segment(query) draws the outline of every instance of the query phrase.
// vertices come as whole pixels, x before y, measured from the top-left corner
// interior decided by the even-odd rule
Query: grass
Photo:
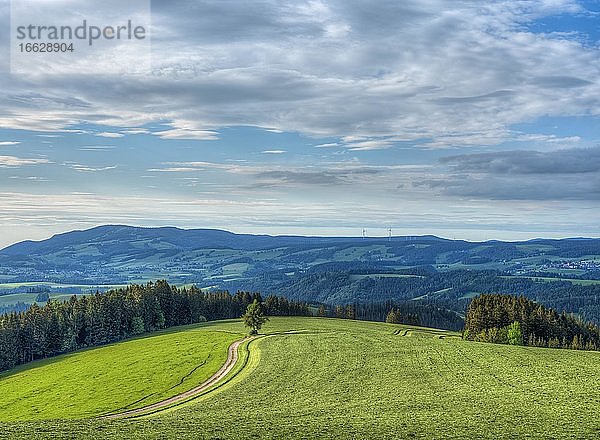
[[[66,355],[29,364],[0,375],[0,421],[28,420],[91,417],[125,408],[131,409],[157,402],[192,388],[210,377],[226,361],[228,345],[244,335],[229,332],[215,331],[201,327],[192,329],[172,331]]]
[[[600,404],[600,353],[507,346],[462,341],[456,334],[387,324],[315,318],[274,318],[262,329],[274,335],[250,341],[248,361],[238,374],[216,390],[184,405],[140,420],[105,421],[101,420],[56,420],[0,424],[0,437],[12,438],[203,439],[301,439],[324,438],[346,439],[447,438],[598,438],[600,431],[597,409]],[[202,327],[202,331],[243,331],[239,322],[218,322]],[[291,330],[300,331],[293,334],[282,333]]]

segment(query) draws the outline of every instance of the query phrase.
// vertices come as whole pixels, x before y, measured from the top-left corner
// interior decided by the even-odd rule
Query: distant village
[[[544,268],[572,269],[585,270],[600,270],[600,261],[590,260],[584,260],[580,261],[560,261],[548,263],[540,267]]]

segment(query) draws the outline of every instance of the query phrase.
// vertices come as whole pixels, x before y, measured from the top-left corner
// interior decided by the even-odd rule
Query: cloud
[[[537,118],[580,116],[590,122],[600,115],[600,48],[577,35],[534,32],[536,20],[560,19],[570,26],[570,14],[587,14],[577,1],[557,0],[540,1],[452,2],[441,0],[259,0],[255,2],[198,2],[175,0],[153,2],[153,70],[150,74],[117,76],[100,70],[81,75],[77,67],[61,75],[45,74],[47,65],[32,65],[30,74],[8,75],[8,45],[1,49],[0,128],[33,130],[45,137],[62,136],[66,142],[28,146],[30,152],[4,157],[3,174],[26,174],[9,168],[53,160],[64,165],[66,149],[76,173],[64,166],[55,168],[77,178],[74,184],[57,175],[47,191],[67,191],[76,183],[99,194],[57,196],[10,194],[2,199],[1,219],[15,218],[15,224],[43,222],[132,222],[205,221],[213,225],[242,221],[248,224],[321,224],[360,225],[393,221],[425,227],[472,224],[503,230],[508,223],[526,228],[537,222],[549,230],[598,229],[593,214],[598,208],[597,151],[530,151],[588,145],[591,131],[574,124],[546,135],[536,124]],[[297,159],[287,164],[266,153],[238,162],[244,144],[233,147],[239,127],[259,126],[272,133],[293,132],[301,141],[258,148],[286,148]],[[87,163],[92,151],[105,151],[88,140],[99,131],[119,135],[152,135],[156,138],[115,138],[116,151],[93,156],[111,158],[109,163]],[[417,148],[462,150],[432,166],[419,164],[440,156],[440,151],[413,152]],[[486,152],[516,143],[522,151],[457,156],[470,148]],[[108,171],[116,164],[128,166],[128,174]],[[27,180],[6,181],[23,192]],[[172,140],[217,140],[221,143],[168,142]],[[19,137],[6,131],[5,140]],[[40,151],[54,156],[41,160]],[[129,193],[148,197],[125,197]]]
[[[164,139],[177,139],[200,140],[214,140],[218,139],[218,133],[214,131],[202,130],[195,130],[183,129],[175,128],[175,129],[163,131],[155,132],[151,133]]]
[[[514,151],[474,154],[461,155],[442,158],[439,162],[449,165],[454,172],[462,172],[518,175],[523,174],[569,174],[592,173],[600,172],[600,147],[585,149],[581,148],[567,149],[548,152],[528,151]]]
[[[271,171],[265,171],[255,175],[255,178],[259,181],[255,184],[251,185],[251,188],[277,187],[285,185],[314,185],[321,186],[338,185],[344,182],[338,175],[328,172]]]
[[[0,146],[11,146],[20,144],[20,142],[16,141],[1,141],[0,144]]]
[[[334,191],[334,187],[357,185],[357,190],[366,191],[367,185],[371,188],[389,184],[394,174],[407,176],[413,173],[419,173],[428,168],[427,166],[403,165],[384,165],[380,166],[366,165],[354,162],[342,163],[324,163],[318,166],[310,165],[284,165],[262,164],[195,162],[176,162],[164,164],[164,168],[157,168],[146,170],[150,172],[173,173],[185,173],[193,175],[193,177],[176,178],[180,180],[186,179],[197,181],[197,177],[204,173],[216,171],[218,178],[211,174],[211,179],[223,178],[223,173],[227,173],[226,181],[230,192],[235,188],[246,190],[257,190],[263,188],[294,188],[300,186],[324,186]],[[252,192],[253,198],[259,193]],[[208,181],[201,184],[206,186]]]
[[[109,132],[103,132],[99,133],[97,133],[94,135],[100,137],[113,138],[120,138],[125,136],[125,135],[121,133]]]
[[[574,144],[578,143],[583,140],[580,136],[575,136],[561,137],[554,135],[539,134],[533,133],[516,136],[515,140],[521,142],[526,142],[530,143],[535,142],[539,143],[560,144]]]
[[[260,153],[267,154],[283,154],[287,152],[284,150],[265,150]]]
[[[600,202],[600,175],[595,174],[583,179],[572,175],[564,177],[557,181],[556,177],[546,176],[542,177],[522,176],[518,178],[494,175],[482,177],[480,176],[456,175],[445,178],[424,179],[413,183],[417,187],[424,187],[436,190],[442,191],[445,195],[492,200],[513,200],[554,201],[575,200]]]
[[[454,104],[477,103],[489,101],[493,101],[497,98],[505,99],[515,95],[515,91],[509,90],[499,90],[493,92],[475,96],[453,97],[443,97],[435,98],[435,101],[441,104]]]
[[[147,134],[151,132],[147,129],[141,128],[130,128],[132,129],[127,129],[121,130],[121,133],[126,134],[133,134],[131,135],[140,134]]]
[[[334,186],[355,184],[372,176],[381,174],[383,171],[379,169],[367,167],[355,167],[351,168],[342,168],[338,169],[332,168],[324,170],[312,171],[300,169],[292,170],[271,170],[254,173],[253,177],[258,181],[249,188],[270,188],[286,186]]]
[[[67,166],[79,172],[95,172],[112,170],[118,168],[117,164],[113,166],[98,167],[94,167],[80,164],[76,163],[66,163]]]
[[[225,164],[201,161],[190,161],[188,162],[170,162],[166,163],[167,167],[163,168],[155,168],[147,170],[150,172],[186,172],[204,170],[223,170],[231,172],[234,172],[245,169],[257,169],[255,168],[233,164]]]
[[[37,176],[9,176],[9,179],[20,180],[22,180],[32,182],[49,182],[52,180],[43,177]]]
[[[600,48],[571,38],[529,31],[527,26],[535,20],[560,14],[583,14],[586,9],[574,1],[520,2],[449,2],[441,0],[379,0],[376,5],[361,1],[323,0],[263,0],[248,6],[237,2],[205,2],[196,4],[184,0],[153,3],[153,56],[155,67],[151,75],[113,77],[99,73],[43,75],[43,65],[29,76],[0,75],[0,127],[54,132],[85,122],[126,128],[166,122],[173,128],[153,133],[165,139],[213,140],[218,137],[219,128],[230,126],[258,126],[277,131],[292,131],[315,136],[341,137],[354,136],[372,144],[354,145],[355,152],[385,148],[390,137],[427,140],[426,148],[498,144],[512,137],[511,125],[545,116],[600,115]]]
[[[344,145],[351,151],[366,151],[386,149],[391,147],[392,143],[388,140],[368,140],[364,141],[351,143]]]
[[[17,167],[42,164],[47,164],[52,163],[47,159],[22,158],[12,156],[0,156],[0,167]]]
[[[535,77],[529,82],[540,87],[552,89],[573,88],[577,88],[586,86],[593,85],[593,81],[589,81],[584,79],[579,78],[570,76],[543,76],[539,77]]]
[[[429,188],[449,196],[469,197],[496,200],[530,200],[553,201],[567,200],[600,201],[600,147],[586,149],[575,148],[546,152],[516,150],[512,151],[451,156],[440,159],[440,164],[448,167],[449,173],[438,170],[438,175],[432,175],[427,178],[417,178],[412,184],[417,188]]]
[[[151,132],[153,135],[158,136],[163,139],[177,139],[200,140],[214,140],[218,139],[218,132],[204,129],[200,123],[189,120],[177,120],[172,122],[169,124],[175,128],[168,130]]]

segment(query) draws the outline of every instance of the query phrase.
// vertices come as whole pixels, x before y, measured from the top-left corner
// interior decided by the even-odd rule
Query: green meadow
[[[183,328],[125,342],[68,354],[24,365],[0,375],[0,421],[87,418],[124,409],[132,409],[154,403],[188,390],[207,379],[220,368],[227,358],[227,349],[230,344],[244,335],[235,333],[217,332],[201,328]]]
[[[455,333],[389,324],[318,318],[274,318],[262,328],[265,335],[243,345],[240,363],[224,385],[183,405],[137,419],[107,421],[90,417],[129,404],[150,391],[164,397],[167,387],[208,356],[223,363],[227,345],[245,331],[238,321],[213,322],[57,358],[9,372],[0,378],[2,401],[0,435],[9,438],[94,439],[98,438],[167,439],[305,439],[490,438],[598,438],[600,434],[600,353],[497,345],[464,341]],[[177,389],[178,393],[200,382],[220,365],[216,362]],[[180,348],[173,349],[173,337],[180,341]],[[29,408],[35,404],[37,409],[34,415]],[[74,367],[78,361],[87,368]]]

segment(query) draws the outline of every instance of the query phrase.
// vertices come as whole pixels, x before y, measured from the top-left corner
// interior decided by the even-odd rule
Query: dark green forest
[[[354,304],[328,306],[321,304],[316,312],[317,316],[372,321],[386,322],[390,323],[412,325],[457,331],[461,331],[464,326],[464,320],[462,316],[455,312],[430,304],[423,304],[412,301],[395,302],[391,301],[372,303],[352,303]]]
[[[117,341],[136,335],[169,327],[220,319],[239,318],[254,298],[262,300],[259,294],[240,292],[233,295],[227,292],[204,292],[194,287],[179,289],[163,281],[142,285],[133,285],[124,289],[112,290],[105,293],[78,297],[74,296],[65,302],[49,300],[43,308],[35,304],[25,311],[11,313],[0,316],[0,370],[9,369],[17,365],[67,352]],[[290,300],[280,297],[270,296],[264,300],[265,313],[272,315],[311,315],[308,304]]]
[[[276,293],[295,300],[333,304],[364,303],[379,303],[387,301],[401,302],[412,301],[430,304],[464,314],[472,297],[480,294],[495,293],[514,295],[522,295],[532,300],[554,309],[578,314],[585,320],[600,322],[600,284],[579,285],[569,281],[558,280],[546,281],[525,277],[507,276],[505,272],[494,270],[464,270],[438,271],[431,265],[399,270],[363,266],[348,270],[343,270],[344,263],[330,263],[313,267],[305,272],[292,275],[286,275],[280,271],[266,273],[251,281],[230,283],[232,291],[237,289],[263,292],[267,294]]]
[[[259,293],[238,292],[233,295],[228,292],[215,292],[203,291],[195,287],[179,288],[169,285],[165,280],[143,285],[136,285],[87,296],[73,296],[67,301],[50,300],[42,307],[35,304],[25,310],[11,312],[0,316],[0,371],[35,360],[49,357],[83,348],[97,346],[122,340],[133,336],[166,328],[212,320],[239,318],[254,299],[262,303],[265,314],[271,316],[317,316],[376,321],[385,321],[391,310],[396,318],[391,322],[418,325],[455,330],[462,330],[464,320],[457,313],[432,305],[407,302],[355,303],[343,305],[310,304],[271,294],[263,299]]]
[[[522,296],[500,295],[486,294],[474,298],[469,305],[465,319],[465,329],[463,335],[465,339],[478,341],[542,347],[596,350],[600,347],[600,329],[597,325],[586,322],[579,317],[564,312],[560,313],[552,309],[536,303]]]

